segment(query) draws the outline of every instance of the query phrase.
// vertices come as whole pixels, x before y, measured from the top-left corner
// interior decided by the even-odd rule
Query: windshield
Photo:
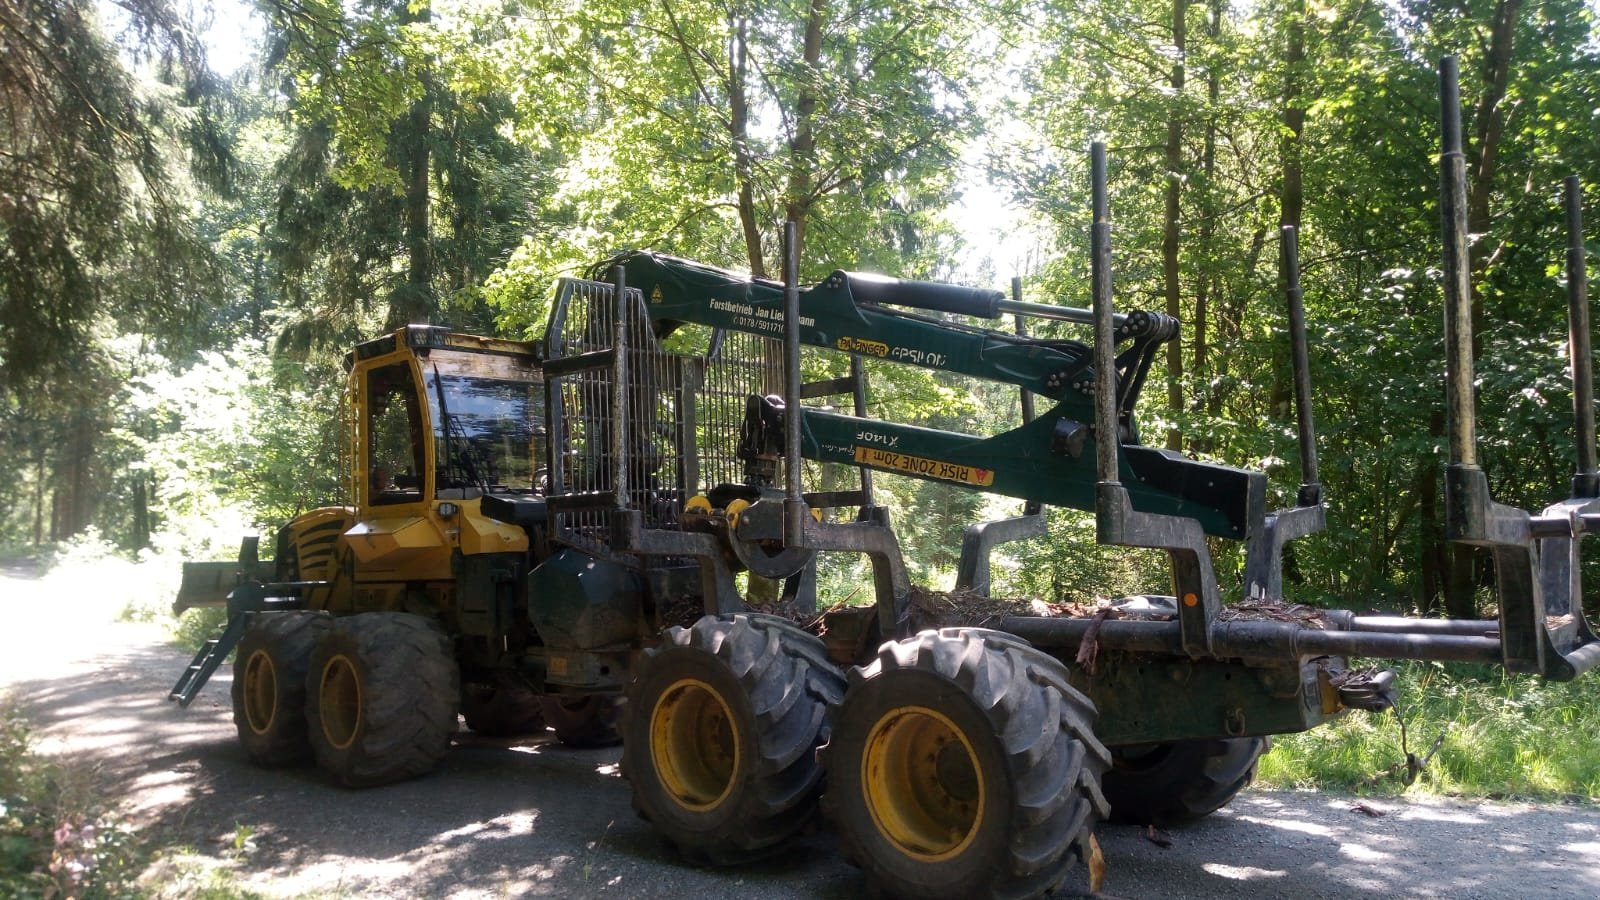
[[[435,443],[436,495],[443,497],[450,491],[483,490],[543,493],[545,488],[543,391],[535,369],[521,358],[487,354],[448,353],[435,350],[423,364],[425,387]]]

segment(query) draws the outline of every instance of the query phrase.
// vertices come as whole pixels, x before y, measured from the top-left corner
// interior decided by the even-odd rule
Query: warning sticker
[[[992,486],[994,479],[993,470],[920,457],[902,453],[857,445],[854,450],[854,459],[857,464],[895,471],[920,477],[944,480],[980,487]]]
[[[847,336],[842,336],[836,340],[836,347],[842,351],[872,355],[882,359],[890,354],[890,347],[882,342],[863,339]]]

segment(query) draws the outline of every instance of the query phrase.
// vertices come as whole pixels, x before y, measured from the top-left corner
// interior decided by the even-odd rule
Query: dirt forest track
[[[546,738],[518,741],[481,739],[464,731],[438,771],[418,780],[360,792],[338,788],[313,768],[262,771],[247,764],[235,741],[229,702],[231,672],[225,667],[187,711],[163,698],[190,653],[169,643],[158,625],[114,623],[115,608],[52,580],[15,569],[0,572],[0,689],[15,695],[34,723],[37,749],[92,765],[131,819],[165,846],[191,848],[190,864],[220,867],[242,888],[270,897],[548,897],[851,898],[865,895],[863,878],[838,858],[835,837],[823,828],[808,834],[777,860],[731,870],[696,869],[680,862],[630,809],[628,788],[617,772],[618,749],[572,750]],[[1155,835],[1171,842],[1163,848],[1138,827],[1103,826],[1098,835],[1110,871],[1102,897],[1600,897],[1600,808],[1420,800],[1365,800],[1380,818],[1357,811],[1351,798],[1313,793],[1252,791],[1199,825]],[[1080,897],[1086,888],[1080,871],[1068,884]]]

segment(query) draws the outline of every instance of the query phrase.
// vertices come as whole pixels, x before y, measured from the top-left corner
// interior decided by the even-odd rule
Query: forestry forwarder
[[[345,785],[377,784],[425,773],[447,750],[459,707],[474,730],[525,733],[550,718],[560,739],[588,744],[613,738],[622,695],[623,766],[637,810],[693,860],[727,864],[772,852],[822,808],[840,834],[845,854],[892,896],[1035,896],[1059,886],[1105,816],[1152,823],[1207,815],[1248,784],[1267,735],[1309,729],[1349,709],[1392,704],[1392,672],[1352,675],[1346,656],[1476,661],[1565,681],[1595,666],[1600,648],[1581,607],[1579,541],[1600,527],[1585,280],[1575,180],[1569,180],[1569,267],[1580,458],[1571,498],[1534,514],[1493,503],[1475,458],[1463,171],[1453,59],[1444,68],[1449,538],[1493,551],[1500,603],[1497,621],[1421,620],[1330,611],[1316,622],[1251,619],[1221,599],[1207,538],[1245,541],[1248,565],[1237,600],[1279,600],[1283,544],[1323,528],[1293,230],[1282,234],[1304,479],[1295,508],[1267,511],[1265,476],[1140,446],[1132,413],[1151,361],[1177,324],[1161,314],[1112,311],[1104,148],[1094,147],[1093,310],[1020,303],[993,292],[840,273],[801,291],[790,235],[781,286],[642,251],[598,265],[595,280],[563,279],[543,343],[496,342],[417,325],[360,345],[348,358],[354,413],[352,506],[313,510],[280,530],[275,561],[188,565],[180,609],[227,594],[228,628],[200,652],[171,695],[186,705],[236,642],[234,716],[245,753],[262,766],[314,759]],[[996,542],[1044,534],[1040,502],[1095,510],[1101,543],[1162,549],[1170,557],[1174,596],[1123,600],[1117,618],[1006,616],[993,627],[905,632],[909,586],[896,537],[871,495],[874,468],[1027,499],[1028,515],[969,529],[961,566],[963,584],[986,589],[988,552]],[[865,419],[861,354],[1014,384],[1024,390],[1024,423],[984,438]],[[744,606],[734,572],[782,580],[786,600],[812,605],[818,552],[865,553],[873,566],[874,605],[827,613],[823,638]],[[801,384],[801,344],[852,353],[852,377]],[[855,465],[862,479],[853,491],[806,492],[802,458]],[[1093,344],[1023,336],[1023,316],[1092,324]],[[946,316],[991,318],[1017,315],[1019,334],[957,324]],[[842,394],[852,416],[805,403]],[[1034,417],[1029,393],[1053,405]],[[852,508],[848,523],[817,514]]]

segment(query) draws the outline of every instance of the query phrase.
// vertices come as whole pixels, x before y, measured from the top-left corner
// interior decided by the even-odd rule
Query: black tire
[[[463,686],[461,697],[461,712],[468,728],[481,735],[492,737],[515,737],[542,734],[546,727],[542,696],[523,683],[501,682],[494,684],[468,684]]]
[[[1111,806],[1112,821],[1144,825],[1173,825],[1200,819],[1225,806],[1254,779],[1258,759],[1269,745],[1264,737],[1192,740],[1112,748],[1113,767],[1103,778],[1104,793]]]
[[[332,620],[324,613],[307,611],[257,612],[238,643],[232,688],[233,717],[241,746],[252,764],[272,769],[308,761],[312,756],[305,713],[306,677],[313,648]]]
[[[614,745],[622,741],[620,726],[624,702],[620,696],[600,694],[582,695],[548,695],[543,698],[543,716],[562,743],[577,748],[594,748]]]
[[[319,766],[347,787],[375,786],[418,776],[431,770],[447,751],[457,724],[458,674],[448,637],[432,619],[407,613],[369,612],[335,620],[313,650],[308,676],[306,713],[312,747]]]
[[[727,865],[772,854],[813,817],[823,780],[814,749],[826,740],[825,711],[842,696],[844,683],[820,640],[779,619],[740,614],[730,618],[703,617],[690,628],[669,628],[660,647],[647,653],[628,689],[624,711],[622,771],[632,786],[634,808],[695,864]]]
[[[1094,706],[1070,685],[1065,665],[1011,635],[983,629],[949,628],[882,645],[874,662],[850,671],[848,693],[832,715],[832,740],[822,753],[829,783],[822,805],[838,832],[846,859],[862,868],[873,887],[890,896],[919,898],[1036,897],[1060,886],[1075,862],[1090,859],[1092,830],[1108,811],[1099,781],[1111,757],[1093,734]]]

